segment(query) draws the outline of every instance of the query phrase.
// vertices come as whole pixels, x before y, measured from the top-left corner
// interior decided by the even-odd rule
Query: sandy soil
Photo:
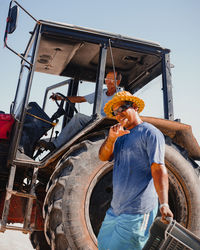
[[[0,249],[3,250],[32,250],[33,248],[31,243],[29,239],[29,234],[25,234],[21,232],[16,231],[12,231],[8,230],[4,233],[0,233]]]

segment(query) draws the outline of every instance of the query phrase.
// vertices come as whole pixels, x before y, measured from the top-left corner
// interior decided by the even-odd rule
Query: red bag
[[[9,139],[11,132],[12,126],[14,122],[14,119],[12,115],[8,114],[0,114],[0,139]]]

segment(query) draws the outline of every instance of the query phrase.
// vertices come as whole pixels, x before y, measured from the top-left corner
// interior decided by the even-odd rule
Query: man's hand
[[[62,100],[63,98],[58,94],[52,93],[52,95],[48,98],[53,100],[55,101],[56,100]]]
[[[115,141],[117,138],[126,134],[129,134],[130,132],[130,131],[125,129],[123,125],[124,125],[126,121],[122,121],[124,122],[116,124],[115,125],[111,127],[109,133],[108,137],[112,140]]]
[[[117,138],[126,134],[129,134],[130,132],[129,130],[125,130],[123,125],[124,125],[125,122],[121,123],[119,123],[111,127],[110,128],[108,136],[100,148],[99,153],[99,157],[101,161],[107,161],[111,159],[113,155],[114,145]]]
[[[160,208],[160,212],[162,217],[161,221],[164,223],[167,223],[168,225],[168,220],[167,222],[166,217],[170,217],[173,218],[173,214],[169,207],[165,206],[164,206]]]

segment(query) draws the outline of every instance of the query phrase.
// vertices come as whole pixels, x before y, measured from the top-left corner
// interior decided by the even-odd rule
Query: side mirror
[[[9,7],[8,16],[6,21],[6,27],[4,35],[4,46],[18,56],[23,60],[28,63],[28,64],[32,66],[33,65],[20,54],[15,51],[15,50],[8,46],[7,42],[7,38],[8,34],[10,34],[14,32],[17,26],[18,15],[19,13],[19,8],[20,8],[25,12],[32,18],[37,22],[38,22],[37,19],[36,19],[31,15],[21,6],[16,2],[18,1],[12,0],[10,3]],[[12,8],[13,3],[17,4],[15,5]]]
[[[19,11],[19,9],[17,5],[16,5],[11,8],[9,10],[7,21],[7,33],[10,34],[14,32],[16,28],[17,24],[18,15]]]

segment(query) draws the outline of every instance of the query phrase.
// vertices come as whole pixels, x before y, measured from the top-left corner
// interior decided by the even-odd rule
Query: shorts
[[[149,230],[157,214],[158,206],[150,212],[145,214],[122,214],[118,216],[114,215],[111,209],[108,210],[105,217],[98,235],[98,249],[101,250],[141,250],[144,246],[149,237]]]

